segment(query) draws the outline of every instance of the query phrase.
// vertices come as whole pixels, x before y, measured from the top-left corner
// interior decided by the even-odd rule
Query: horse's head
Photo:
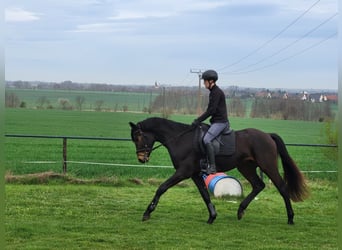
[[[131,138],[132,140],[135,144],[136,148],[136,152],[138,160],[142,163],[145,163],[149,161],[150,155],[152,151],[153,145],[155,141],[154,135],[152,133],[144,132],[143,131],[139,123],[137,125],[131,122],[130,121],[131,131]]]

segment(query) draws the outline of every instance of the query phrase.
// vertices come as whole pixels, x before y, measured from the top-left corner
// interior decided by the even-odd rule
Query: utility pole
[[[197,105],[197,115],[200,115],[202,113],[201,106],[201,80],[203,71],[200,69],[190,69],[190,73],[194,73],[198,74],[199,82],[198,88]]]
[[[166,109],[166,93],[165,95],[166,86],[164,85],[162,85],[156,81],[154,85],[154,89],[155,88],[157,89],[161,87],[162,89],[162,97],[163,107],[162,116],[163,118],[167,118]]]

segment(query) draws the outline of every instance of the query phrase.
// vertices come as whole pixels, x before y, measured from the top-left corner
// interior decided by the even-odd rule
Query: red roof
[[[327,95],[327,100],[333,101],[337,101],[338,100],[338,96],[336,95]]]

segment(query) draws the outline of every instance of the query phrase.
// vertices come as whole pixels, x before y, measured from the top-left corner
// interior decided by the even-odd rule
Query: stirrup
[[[206,173],[208,174],[208,175],[217,173],[216,167],[214,166],[212,166],[208,165]]]

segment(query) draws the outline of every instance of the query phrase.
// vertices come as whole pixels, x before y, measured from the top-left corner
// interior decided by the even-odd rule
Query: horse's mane
[[[163,118],[157,117],[150,117],[152,118],[148,118],[138,123],[143,130],[154,130],[154,128],[161,129],[166,128],[169,130],[177,131],[181,131],[186,129],[189,128],[190,125],[178,122],[177,122]]]

